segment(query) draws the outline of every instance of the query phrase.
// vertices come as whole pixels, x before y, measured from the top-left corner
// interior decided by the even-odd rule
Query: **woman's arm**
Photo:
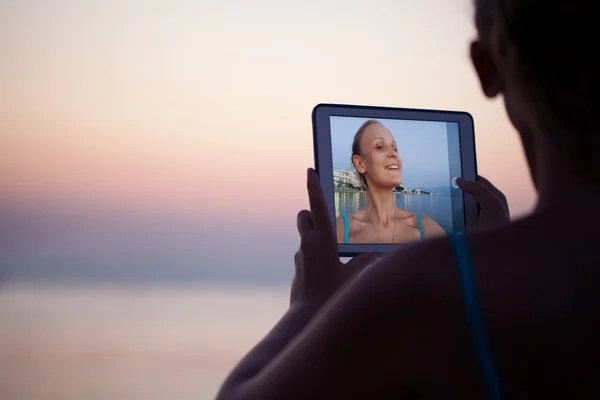
[[[371,384],[380,388],[390,387],[390,383],[385,381],[388,375],[382,370],[389,365],[382,347],[376,349],[375,344],[383,344],[383,336],[379,337],[379,341],[368,338],[367,332],[382,331],[383,318],[377,320],[368,317],[373,299],[367,299],[359,293],[363,290],[352,282],[347,290],[340,293],[314,317],[313,310],[293,306],[267,336],[244,359],[234,370],[221,389],[217,400],[274,399],[312,399],[353,398],[361,392],[363,398]],[[391,346],[387,346],[387,351],[392,352]],[[372,302],[367,308],[366,301]],[[359,301],[366,302],[361,307]]]
[[[298,228],[301,238],[300,248],[295,257],[295,273],[291,293],[291,308],[275,327],[239,364],[230,375],[224,384],[219,395],[219,399],[265,398],[265,383],[258,378],[265,375],[265,371],[273,361],[304,328],[314,316],[345,283],[349,281],[367,266],[378,258],[373,254],[361,254],[346,264],[340,262],[333,228],[330,221],[326,203],[317,178],[313,171],[309,171],[307,186],[311,211],[301,211],[298,215]]]
[[[412,249],[386,257],[365,270],[360,276],[355,276],[324,306],[312,317],[314,310],[292,307],[272,331],[240,364],[226,381],[219,395],[218,400],[241,399],[282,399],[383,398],[406,395],[423,388],[434,375],[431,369],[439,364],[440,349],[451,348],[456,352],[462,341],[447,343],[446,338],[467,338],[466,325],[456,323],[464,318],[457,279],[451,263],[450,245],[445,240],[420,244]]]
[[[291,307],[277,324],[258,345],[253,348],[235,368],[224,383],[217,398],[218,400],[233,399],[243,399],[256,398],[252,393],[257,389],[249,384],[253,383],[256,387],[256,378],[262,371],[284,348],[310,321],[314,316],[317,310],[307,305],[301,305]]]

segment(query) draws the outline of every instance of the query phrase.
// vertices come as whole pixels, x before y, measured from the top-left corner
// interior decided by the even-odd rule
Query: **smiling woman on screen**
[[[443,229],[432,219],[420,213],[413,213],[398,207],[395,202],[393,190],[402,183],[402,162],[398,153],[397,143],[389,130],[379,122],[375,120],[369,120],[360,127],[355,135],[352,147],[352,164],[356,170],[362,185],[369,193],[366,207],[351,214],[342,216],[337,219],[337,233],[338,243],[403,243],[421,240],[427,237],[445,235]]]

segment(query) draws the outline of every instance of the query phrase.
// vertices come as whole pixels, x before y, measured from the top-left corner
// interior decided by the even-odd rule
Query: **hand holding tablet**
[[[456,112],[322,104],[313,109],[313,132],[316,170],[319,175],[332,221],[336,227],[339,255],[350,256],[366,252],[388,252],[405,244],[453,232],[463,232],[477,221],[477,204],[474,199],[464,196],[455,179],[459,177],[469,180],[477,179],[472,117],[467,113]]]

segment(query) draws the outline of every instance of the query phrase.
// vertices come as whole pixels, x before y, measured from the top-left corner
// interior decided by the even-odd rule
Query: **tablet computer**
[[[474,199],[463,194],[456,184],[457,176],[474,181],[477,175],[473,119],[467,112],[331,104],[319,104],[312,111],[315,168],[318,174],[337,235],[339,256],[350,257],[365,252],[386,253],[408,244],[431,237],[463,232],[477,223],[478,205]]]

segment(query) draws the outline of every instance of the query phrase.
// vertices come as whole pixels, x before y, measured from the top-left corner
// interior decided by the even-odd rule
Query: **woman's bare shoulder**
[[[441,236],[446,234],[442,227],[433,219],[425,214],[421,214],[421,222],[423,227],[424,233],[427,238],[434,236]]]
[[[484,314],[494,316],[506,315],[505,310],[510,308],[523,318],[512,315],[513,321],[491,317],[496,321],[495,328],[502,330],[508,329],[517,322],[526,324],[535,313],[535,308],[551,303],[550,307],[544,307],[550,314],[559,306],[556,293],[568,293],[569,289],[565,285],[570,282],[568,263],[563,266],[557,264],[556,257],[567,259],[567,254],[561,250],[552,252],[547,250],[558,243],[548,235],[535,237],[534,233],[541,228],[528,223],[511,225],[491,231],[469,234],[464,237],[470,258],[470,264],[474,277],[474,284],[480,297]],[[407,299],[398,299],[397,294],[404,291],[415,294],[419,299],[431,301],[453,301],[458,306],[462,307],[463,296],[455,250],[449,236],[443,236],[405,246],[381,259],[364,273],[366,279],[371,280],[374,290],[379,290],[381,295],[386,297],[392,309]],[[531,300],[532,289],[538,293],[538,299]],[[545,285],[539,285],[540,276],[544,276]]]
[[[412,385],[434,381],[448,383],[439,385],[439,390],[454,392],[455,396],[440,393],[441,396],[459,398],[462,390],[483,392],[482,381],[473,379],[479,372],[468,322],[465,316],[463,289],[450,237],[441,237],[404,246],[377,261],[347,283],[319,313],[296,341],[294,360],[306,360],[306,354],[315,354],[315,359],[304,366],[312,372],[315,366],[336,372],[331,379],[338,382],[330,387],[338,389],[350,380],[359,379],[345,398],[353,398],[378,388],[384,388],[390,393],[399,393]],[[553,372],[551,363],[544,363],[544,355],[549,354],[548,340],[560,343],[559,329],[545,331],[556,316],[565,310],[563,291],[555,291],[566,281],[546,265],[534,268],[526,268],[544,243],[531,245],[537,241],[528,228],[518,224],[493,231],[464,235],[472,258],[472,267],[481,313],[484,317],[491,346],[501,376],[511,378],[518,374],[530,377],[536,371]],[[304,377],[302,389],[310,390],[322,386],[322,381],[316,378],[312,387],[308,378]],[[521,242],[528,248],[527,255],[521,256],[512,248]],[[543,333],[544,341],[537,335],[528,336],[522,333]],[[544,279],[540,279],[539,269],[547,269]],[[516,372],[513,367],[516,363],[523,366]],[[332,346],[329,338],[334,338],[338,345]]]
[[[427,292],[442,289],[435,286],[442,283],[447,287],[454,273],[453,266],[453,254],[450,242],[447,238],[438,238],[425,242],[416,242],[405,245],[397,250],[382,257],[379,261],[369,268],[369,275],[368,279],[372,279],[374,284],[382,288],[388,288],[392,292],[399,290],[404,286],[411,287],[410,292],[419,291],[420,287]]]
[[[366,213],[364,209],[362,209],[355,212],[348,214],[343,215],[336,218],[336,233],[339,244],[344,242],[345,230],[347,229],[350,235],[355,234],[363,229],[363,225],[366,219]],[[346,221],[344,215],[347,219]]]

